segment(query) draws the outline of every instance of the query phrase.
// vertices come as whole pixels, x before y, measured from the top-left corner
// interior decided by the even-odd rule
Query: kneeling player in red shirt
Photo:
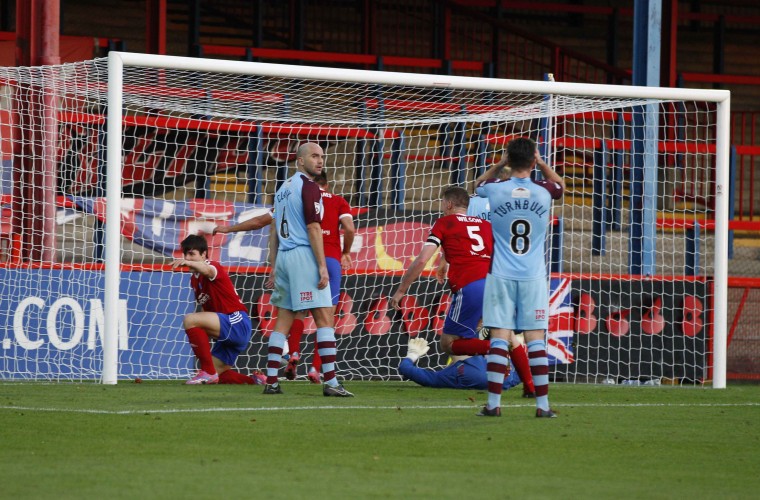
[[[196,301],[203,311],[190,313],[184,317],[183,324],[189,343],[200,363],[200,371],[185,384],[251,384],[262,385],[266,382],[262,373],[254,373],[251,377],[238,372],[233,368],[238,355],[247,349],[252,335],[252,328],[247,309],[241,301],[227,272],[218,262],[208,260],[208,245],[205,237],[198,235],[190,235],[181,242],[183,257],[172,262],[172,269],[187,268],[193,273],[190,281]],[[212,350],[210,346],[209,336],[217,340]]]

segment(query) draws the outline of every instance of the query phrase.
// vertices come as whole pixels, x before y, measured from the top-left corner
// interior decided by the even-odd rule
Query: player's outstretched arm
[[[429,349],[429,345],[425,339],[417,337],[409,340],[407,355],[400,363],[398,369],[403,378],[410,380],[424,387],[446,387],[441,382],[439,375],[436,371],[419,368],[415,365],[419,358],[425,355]]]
[[[266,213],[231,226],[217,226],[213,229],[212,234],[223,234],[246,231],[251,231],[261,229],[270,224],[273,220],[271,213]]]
[[[400,363],[398,369],[400,374],[405,378],[425,387],[438,388],[464,388],[458,384],[458,367],[462,364],[459,362],[454,363],[439,371],[428,369],[419,368],[415,364],[419,358],[425,355],[428,351],[429,345],[425,339],[418,337],[409,341],[407,355]]]
[[[212,279],[216,276],[216,269],[204,261],[191,261],[183,258],[181,259],[175,259],[170,266],[175,270],[181,267],[186,267],[191,270]]]
[[[423,271],[427,262],[430,260],[437,248],[437,246],[430,244],[425,244],[419,254],[410,265],[404,274],[400,283],[396,291],[391,298],[390,304],[395,310],[400,310],[400,301],[407,292],[410,287],[419,277]]]

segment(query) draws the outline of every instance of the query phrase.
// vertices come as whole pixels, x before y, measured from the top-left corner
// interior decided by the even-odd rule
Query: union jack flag
[[[550,283],[549,316],[549,325],[547,339],[547,352],[550,364],[568,364],[574,362],[574,354],[572,350],[572,343],[575,327],[574,312],[571,299],[571,279],[551,278]]]

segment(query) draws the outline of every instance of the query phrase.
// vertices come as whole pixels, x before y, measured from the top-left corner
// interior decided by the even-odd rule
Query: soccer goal
[[[212,258],[226,265],[254,323],[253,340],[237,366],[243,371],[264,367],[274,313],[266,288],[268,231],[211,235],[215,225],[230,225],[265,212],[277,187],[295,171],[294,153],[299,143],[315,142],[325,148],[330,189],[350,201],[358,230],[351,253],[355,266],[345,274],[335,318],[340,379],[398,379],[397,367],[410,337],[424,336],[434,347],[419,365],[435,368],[447,363],[437,346],[449,293],[433,276],[438,254],[404,300],[402,311],[389,310],[388,302],[405,268],[418,253],[439,210],[438,199],[443,187],[457,183],[472,192],[474,179],[500,157],[505,144],[514,137],[533,137],[546,161],[567,179],[567,193],[554,206],[546,251],[551,301],[548,343],[553,380],[566,382],[710,384],[725,388],[729,171],[729,95],[728,91],[615,86],[363,71],[111,52],[109,58],[55,67],[2,69],[3,215],[0,315],[5,315],[0,368],[1,379],[102,380],[187,378],[197,369],[182,327],[182,315],[195,310],[186,273],[173,272],[169,265],[187,234],[206,234]],[[304,365],[312,354],[314,325],[307,321]]]

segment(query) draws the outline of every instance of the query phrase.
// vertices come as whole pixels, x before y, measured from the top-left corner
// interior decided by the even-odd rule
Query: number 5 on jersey
[[[479,233],[480,229],[480,226],[467,226],[467,231],[470,238],[473,242],[471,248],[473,252],[479,252],[485,249],[484,241],[482,237]]]

